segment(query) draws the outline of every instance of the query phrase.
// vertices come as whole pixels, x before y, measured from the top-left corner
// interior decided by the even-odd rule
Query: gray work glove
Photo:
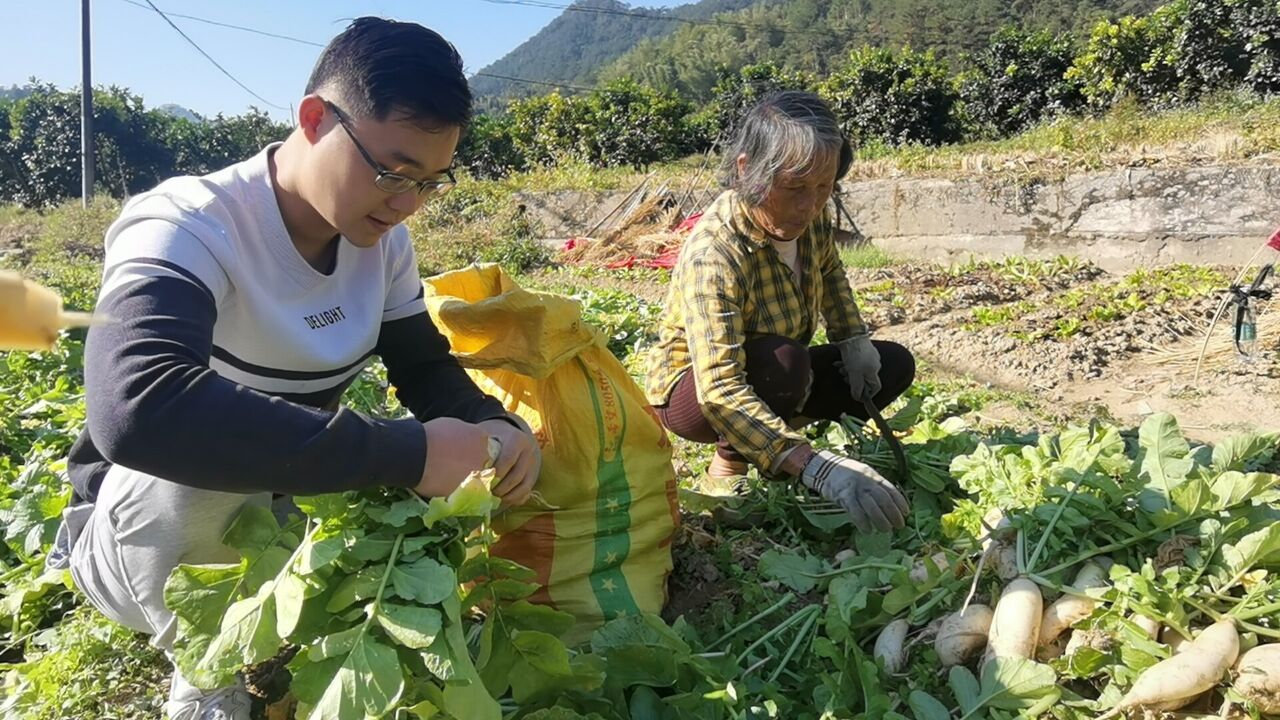
[[[865,397],[874,397],[881,389],[880,373],[881,367],[881,357],[868,335],[863,334],[835,343],[840,352],[842,368],[853,398],[856,402],[862,402]]]
[[[844,509],[850,516],[856,528],[861,532],[877,531],[886,532],[903,526],[909,510],[909,503],[898,489],[866,464],[823,450],[816,453],[806,464],[801,474],[803,484]]]

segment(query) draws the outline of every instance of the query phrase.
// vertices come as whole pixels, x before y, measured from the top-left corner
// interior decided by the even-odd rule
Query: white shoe
[[[175,671],[172,677],[169,699],[165,706],[166,713],[170,720],[251,720],[252,700],[242,684],[213,690],[203,690],[190,685]]]

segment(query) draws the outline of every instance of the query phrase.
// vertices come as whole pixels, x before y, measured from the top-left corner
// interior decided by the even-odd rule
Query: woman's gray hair
[[[838,158],[845,141],[836,118],[826,102],[814,93],[795,91],[771,92],[747,113],[734,141],[722,158],[719,176],[721,187],[735,189],[749,205],[758,205],[763,202],[777,175],[782,172],[797,173],[805,171],[824,158],[833,154]],[[736,160],[743,154],[746,158],[746,166],[740,173]]]

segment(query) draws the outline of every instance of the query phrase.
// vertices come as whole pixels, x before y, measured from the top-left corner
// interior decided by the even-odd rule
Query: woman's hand
[[[881,356],[868,335],[863,334],[835,343],[840,352],[842,368],[853,398],[857,402],[862,402],[866,396],[874,397],[881,389],[880,371],[881,367]]]

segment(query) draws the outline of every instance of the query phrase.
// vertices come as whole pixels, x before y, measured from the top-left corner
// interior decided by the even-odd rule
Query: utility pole
[[[93,104],[91,77],[91,58],[90,45],[91,27],[90,0],[81,0],[82,66],[81,130],[82,192],[82,207],[88,207],[93,197],[94,173]]]

